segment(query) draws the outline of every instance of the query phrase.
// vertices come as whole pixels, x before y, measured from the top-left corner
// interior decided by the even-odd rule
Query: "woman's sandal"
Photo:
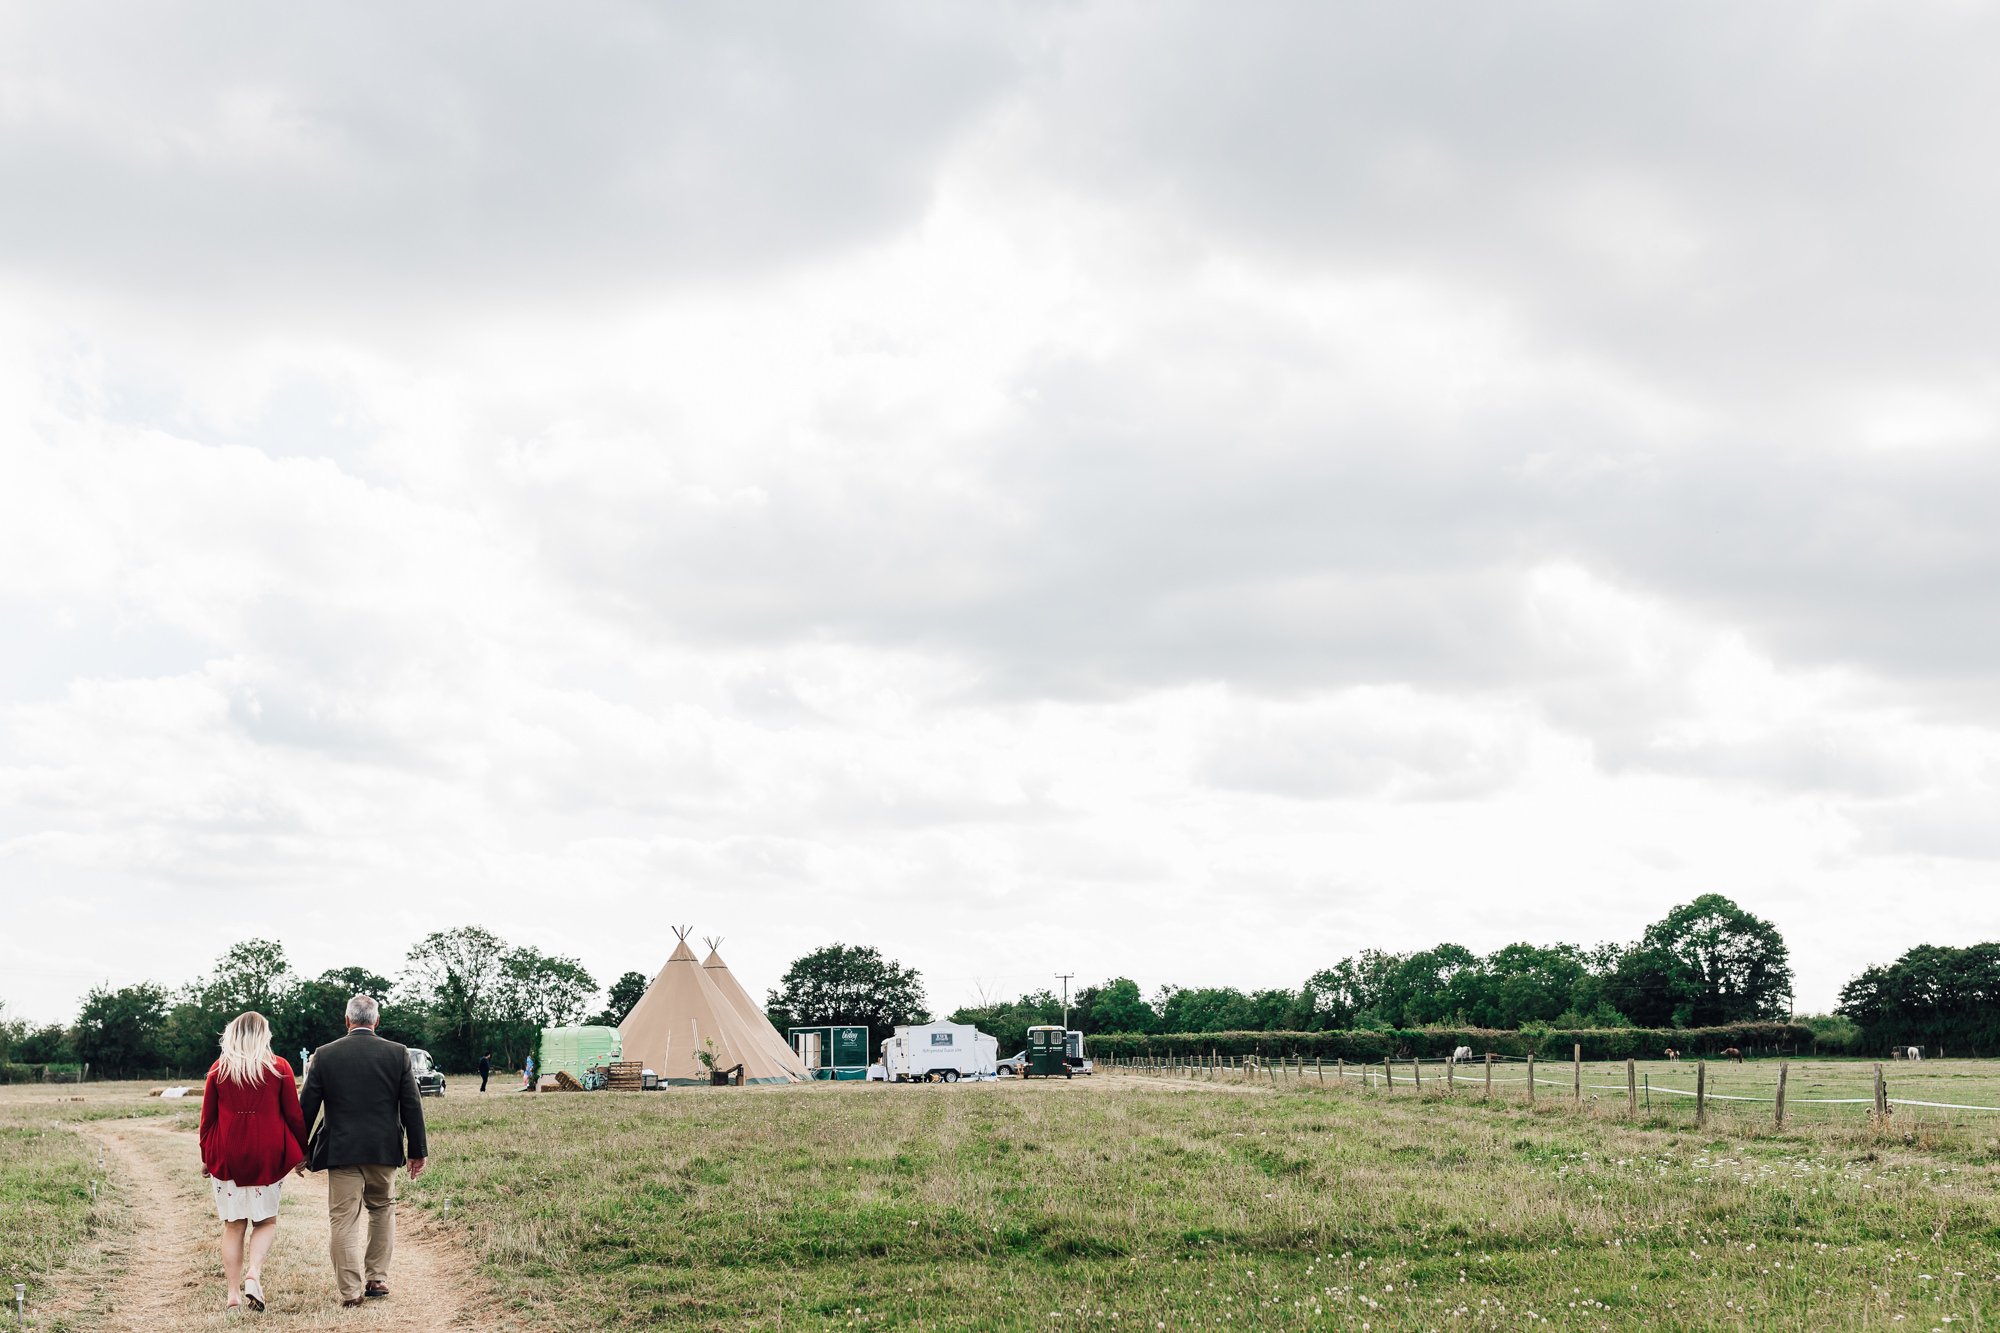
[[[243,1289],[245,1301],[253,1311],[262,1313],[265,1309],[265,1302],[259,1277],[247,1276],[243,1280]]]

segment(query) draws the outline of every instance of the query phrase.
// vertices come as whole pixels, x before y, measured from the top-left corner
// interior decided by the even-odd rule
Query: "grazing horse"
[[[1680,1058],[1680,1051],[1674,1048],[1665,1048],[1663,1053],[1665,1058],[1669,1060],[1676,1061]]]
[[[1472,1061],[1473,1055],[1470,1047],[1461,1045],[1456,1047],[1450,1058],[1452,1063],[1467,1062]]]
[[[1912,1061],[1920,1061],[1923,1059],[1922,1048],[1915,1046],[1904,1047],[1903,1058]]]
[[[1724,1049],[1720,1054],[1724,1059],[1732,1059],[1739,1063],[1743,1062],[1744,1058],[1743,1054],[1739,1048],[1733,1047]]]

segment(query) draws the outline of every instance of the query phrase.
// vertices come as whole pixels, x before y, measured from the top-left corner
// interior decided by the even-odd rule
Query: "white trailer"
[[[997,1041],[967,1024],[937,1023],[896,1028],[894,1035],[883,1042],[882,1063],[891,1082],[942,1080],[946,1082],[996,1077]]]

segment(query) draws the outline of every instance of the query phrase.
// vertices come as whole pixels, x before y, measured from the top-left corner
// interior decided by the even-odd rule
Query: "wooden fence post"
[[[1535,1071],[1535,1057],[1532,1050],[1527,1058],[1527,1099],[1531,1108],[1534,1104],[1536,1094]]]
[[[1344,1083],[1345,1074],[1344,1057],[1337,1057],[1337,1081]]]
[[[1636,1119],[1638,1109],[1638,1097],[1636,1073],[1636,1063],[1634,1059],[1628,1057],[1626,1064],[1628,1103],[1628,1115]]]
[[[1781,1061],[1775,1095],[1775,1124],[1778,1129],[1782,1129],[1784,1125],[1786,1090],[1789,1063]]]
[[[1581,1048],[1580,1043],[1573,1043],[1573,1105],[1580,1107],[1581,1097]]]
[[[1492,1091],[1492,1080],[1494,1061],[1494,1054],[1490,1051],[1485,1053],[1484,1068],[1484,1098],[1490,1102]]]
[[[1874,1095],[1875,1107],[1878,1123],[1885,1124],[1889,1113],[1889,1106],[1886,1091],[1886,1085],[1881,1064],[1877,1063],[1874,1067]]]
[[[1416,1092],[1421,1094],[1421,1060],[1413,1055],[1412,1065],[1413,1080]]]
[[[1386,1055],[1383,1060],[1383,1068],[1385,1076],[1385,1087],[1393,1091],[1393,1071],[1391,1061]]]
[[[1448,1094],[1455,1092],[1455,1070],[1456,1060],[1455,1052],[1453,1057],[1447,1060],[1446,1071],[1447,1077],[1446,1081]]]
[[[1705,1124],[1706,1082],[1706,1072],[1705,1059],[1697,1062],[1696,1117],[1696,1124],[1698,1128]]]

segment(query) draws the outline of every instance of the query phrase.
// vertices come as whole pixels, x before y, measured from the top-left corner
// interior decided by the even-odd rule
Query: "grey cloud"
[[[1984,56],[1996,37],[1995,15],[1978,7],[1921,4],[1892,11],[1785,4],[1748,9],[1717,4],[1648,11],[1542,3],[1496,11],[1472,5],[1388,10],[1287,3],[1227,14],[1198,5],[1078,8],[1065,28],[1064,75],[1043,105],[1041,149],[1082,188],[1138,199],[1209,246],[1276,248],[1295,264],[1419,270],[1505,293],[1577,346],[1616,346],[1671,382],[1740,399],[1816,385],[1820,377],[1897,368],[1927,376],[1977,371],[1988,334],[1977,314],[2000,295],[2000,271],[1985,240],[2000,219],[2000,187],[1979,168],[2000,104]]]
[[[607,1],[555,10],[520,4],[270,11],[201,5],[16,11],[0,59],[11,107],[0,123],[0,166],[16,199],[35,202],[0,214],[0,253],[8,270],[99,292],[144,293],[217,310],[257,309],[295,329],[332,310],[374,318],[383,337],[448,296],[459,309],[610,298],[653,281],[785,263],[880,234],[924,206],[937,156],[1017,74],[1003,8],[955,9],[892,3],[845,9],[793,4],[753,13],[716,6],[660,7]]]

